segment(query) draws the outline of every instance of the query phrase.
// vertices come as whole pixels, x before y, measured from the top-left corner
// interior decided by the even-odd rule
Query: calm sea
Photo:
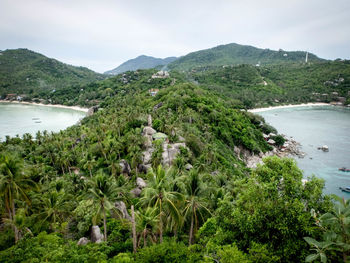
[[[13,137],[17,135],[21,136],[25,133],[29,133],[35,135],[38,130],[42,131],[46,130],[50,132],[57,132],[75,124],[87,114],[85,112],[69,109],[23,104],[0,103],[0,141],[4,141],[6,135]]]
[[[304,107],[300,107],[270,110],[258,113],[265,118],[265,120],[277,129],[279,133],[291,136],[302,145],[302,149],[307,155],[302,159],[295,157],[299,167],[304,171],[305,178],[313,174],[325,180],[326,184],[324,192],[328,194],[331,193],[350,198],[350,194],[340,191],[339,187],[350,186],[350,172],[342,172],[337,169],[343,167],[350,168],[350,109],[346,108],[331,106],[308,106]],[[316,148],[326,144],[329,148],[329,152],[324,152]]]

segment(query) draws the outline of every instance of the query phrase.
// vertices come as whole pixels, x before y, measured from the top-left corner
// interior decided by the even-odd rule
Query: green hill
[[[329,197],[322,195],[323,181],[313,176],[303,185],[303,175],[293,160],[269,157],[256,169],[247,168],[244,158],[261,155],[273,148],[264,138],[263,133],[277,132],[264,122],[263,118],[237,108],[237,101],[229,96],[219,96],[217,90],[207,88],[211,79],[221,86],[222,75],[208,74],[209,79],[198,85],[188,82],[185,75],[174,71],[166,78],[151,78],[156,70],[138,70],[93,83],[99,90],[94,95],[101,100],[99,110],[76,125],[58,133],[37,132],[35,139],[28,133],[21,138],[7,138],[0,146],[0,216],[4,222],[0,228],[0,262],[214,262],[302,262],[312,252],[304,237],[320,239],[325,228],[319,226],[319,217],[327,212],[333,212]],[[252,87],[258,82],[261,74],[256,68],[245,65],[237,71],[229,72],[237,85]],[[349,239],[349,233],[341,227],[334,227],[332,233],[334,240]],[[326,255],[331,262],[341,262],[342,251],[335,247]],[[157,132],[165,140],[152,137]],[[158,89],[157,94],[151,95],[150,89]],[[135,225],[131,218],[135,209]],[[90,91],[86,87],[80,96]],[[346,213],[344,221],[350,221]]]
[[[229,97],[238,101],[242,107],[252,108],[294,103],[321,102],[342,101],[344,105],[350,104],[350,61],[327,61],[325,62],[303,64],[297,63],[288,63],[277,65],[269,65],[257,67],[252,65],[223,66],[217,66],[198,68],[194,71],[186,74],[188,78],[212,91],[215,91],[218,96],[225,97]]]
[[[160,66],[164,66],[176,60],[178,58],[174,57],[170,57],[162,59],[160,58],[156,58],[149,56],[141,55],[134,59],[131,59],[125,62],[113,70],[107,71],[103,74],[115,75],[128,71],[134,71],[140,69],[149,69],[154,68]]]
[[[258,64],[262,65],[287,63],[294,62],[305,62],[306,51],[282,51],[284,50],[275,51],[268,49],[262,49],[251,46],[243,45],[232,43],[233,44],[222,45],[209,49],[193,52],[178,59],[168,65],[169,68],[175,70],[190,70],[197,67],[210,66],[235,65],[242,64],[250,64],[254,65]],[[310,53],[308,55],[308,61],[310,62],[323,61],[315,55]]]
[[[49,58],[43,55],[27,49],[16,49],[12,50],[0,51],[0,95],[3,97],[10,93],[21,94],[38,94],[43,91],[50,91],[64,88],[72,85],[85,84],[94,81],[103,79],[104,76],[86,68],[82,67],[77,67],[60,62],[54,59]]]

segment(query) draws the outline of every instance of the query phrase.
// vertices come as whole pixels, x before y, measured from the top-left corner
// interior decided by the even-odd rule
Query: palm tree
[[[163,240],[163,225],[167,214],[173,218],[178,221],[180,221],[181,216],[178,208],[176,204],[176,201],[182,198],[181,194],[177,192],[171,191],[172,178],[168,175],[167,171],[164,170],[161,165],[159,165],[155,174],[151,169],[148,175],[149,180],[147,186],[143,191],[143,196],[140,201],[144,204],[150,206],[154,206],[157,210],[158,217],[159,223],[159,230],[160,244]]]
[[[113,177],[109,177],[100,170],[98,174],[89,181],[89,195],[92,200],[98,204],[98,210],[94,220],[96,224],[98,218],[101,214],[103,215],[104,233],[104,240],[107,241],[107,229],[106,216],[106,212],[114,208],[113,201],[115,201],[123,195],[123,189],[117,185]]]
[[[71,202],[69,201],[72,199],[71,195],[65,193],[64,188],[59,191],[49,191],[45,193],[40,197],[40,201],[39,203],[42,210],[38,213],[38,217],[42,219],[42,223],[46,222],[50,222],[50,228],[54,231],[56,231],[56,227],[57,223],[62,223],[64,220],[64,216],[68,213]]]
[[[20,199],[29,203],[31,203],[27,194],[28,190],[32,188],[35,184],[33,181],[26,177],[26,176],[23,172],[23,164],[20,160],[15,157],[11,155],[4,155],[0,157],[0,193],[4,198],[4,203],[6,211],[8,214],[8,218],[12,221],[14,221],[16,214],[15,200]],[[15,242],[19,241],[19,233],[17,228],[14,223],[13,227],[15,235]]]
[[[138,245],[139,247],[142,238],[143,240],[143,246],[146,247],[147,243],[147,239],[150,239],[152,243],[156,243],[156,238],[154,234],[154,233],[157,229],[158,221],[157,208],[155,207],[147,207],[146,210],[142,211],[138,211],[137,216],[137,227],[140,234]]]
[[[200,219],[204,223],[205,214],[210,214],[208,207],[207,197],[211,189],[202,181],[202,177],[196,169],[192,169],[188,175],[183,175],[184,181],[185,207],[183,211],[184,216],[185,220],[190,220],[189,241],[190,246],[193,241],[194,234],[198,228]]]

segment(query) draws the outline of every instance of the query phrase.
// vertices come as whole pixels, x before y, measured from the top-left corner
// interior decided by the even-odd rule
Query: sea
[[[350,198],[350,193],[343,192],[338,188],[350,186],[350,172],[339,171],[339,168],[344,167],[350,168],[350,109],[344,107],[330,106],[307,106],[287,108],[271,109],[257,113],[265,118],[266,122],[275,127],[279,133],[291,137],[301,144],[301,150],[307,154],[304,158],[293,157],[296,161],[299,168],[303,170],[305,179],[310,176],[314,175],[325,180],[325,185],[324,194],[335,194],[342,197]],[[325,152],[317,148],[326,144],[329,148],[329,152]]]
[[[86,116],[86,112],[70,109],[37,105],[13,103],[0,103],[0,141],[4,141],[7,135],[11,137],[21,136],[26,133],[32,134],[34,136],[39,131],[57,132],[75,124],[80,120]]]

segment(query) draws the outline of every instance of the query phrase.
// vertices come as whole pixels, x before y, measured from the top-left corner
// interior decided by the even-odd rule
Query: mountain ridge
[[[208,66],[239,65],[238,64],[264,65],[271,64],[279,64],[300,62],[300,63],[305,61],[306,53],[308,53],[308,62],[326,61],[323,59],[319,58],[315,55],[306,51],[285,51],[281,49],[277,51],[268,49],[263,49],[248,45],[242,45],[234,43],[221,45],[211,48],[193,52],[181,57],[168,65],[169,68],[175,70],[190,70],[197,67]]]
[[[178,58],[174,57],[167,57],[163,59],[161,58],[156,58],[151,56],[141,55],[133,59],[128,60],[117,67],[111,70],[104,72],[104,74],[111,75],[115,75],[126,72],[127,71],[132,71],[140,69],[148,69],[153,68],[159,66],[164,66],[176,60]]]

